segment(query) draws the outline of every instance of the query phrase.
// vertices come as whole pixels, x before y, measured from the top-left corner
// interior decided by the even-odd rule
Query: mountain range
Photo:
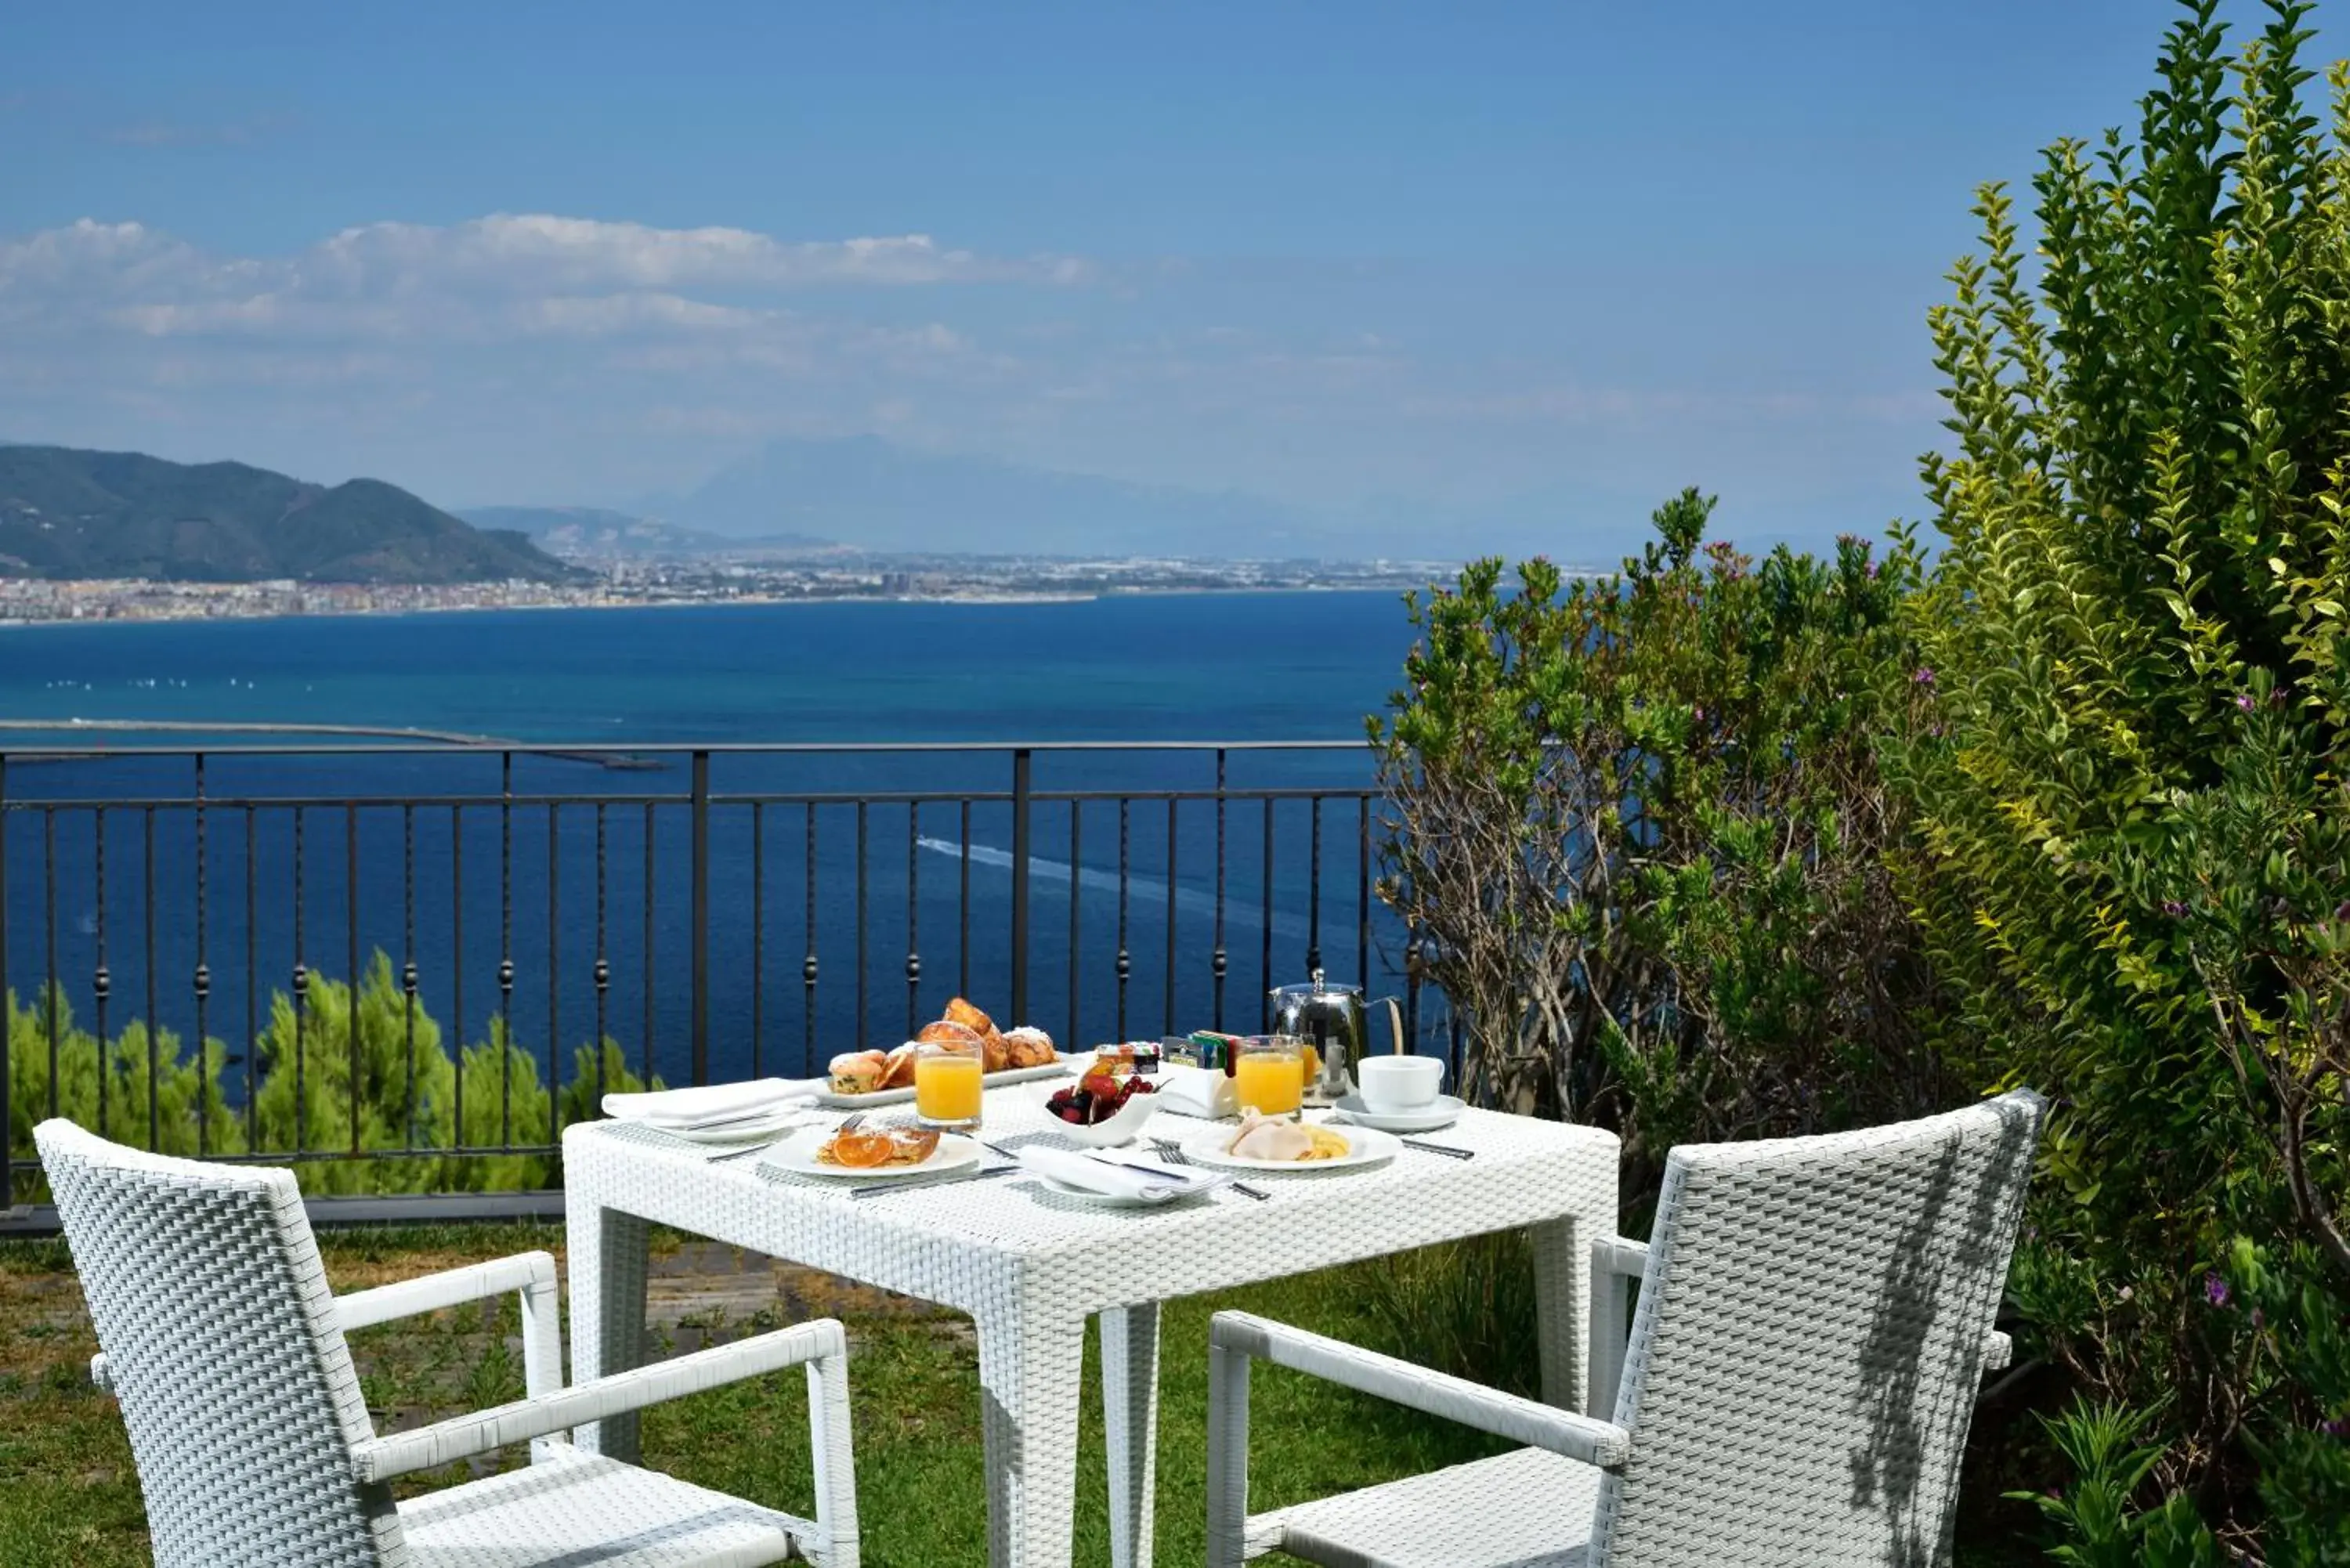
[[[234,462],[182,464],[138,453],[0,444],[0,575],[55,578],[140,578],[226,582],[290,579],[346,583],[442,584],[474,581],[561,579],[570,570],[516,532],[480,529],[388,483],[361,478],[328,487]]]

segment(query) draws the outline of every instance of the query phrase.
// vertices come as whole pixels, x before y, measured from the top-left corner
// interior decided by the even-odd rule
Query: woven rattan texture
[[[2043,1111],[2037,1096],[2018,1093],[1939,1117],[1845,1136],[1686,1147],[1670,1156],[1617,1418],[1632,1432],[1631,1459],[1603,1490],[1594,1541],[1597,1560],[1628,1568],[1924,1568],[1947,1562],[1960,1462],[2013,1243]]]
[[[35,1135],[134,1449],[157,1563],[162,1568],[218,1568],[222,1564],[406,1564],[387,1491],[358,1482],[350,1448],[371,1431],[295,1180],[288,1172],[200,1164],[120,1148],[59,1120],[38,1127]]]
[[[566,1449],[549,1460],[411,1501],[400,1508],[416,1568],[546,1568],[553,1563],[598,1568],[745,1568],[783,1561],[792,1550],[792,1531],[806,1524],[739,1500],[694,1487],[653,1472]]]

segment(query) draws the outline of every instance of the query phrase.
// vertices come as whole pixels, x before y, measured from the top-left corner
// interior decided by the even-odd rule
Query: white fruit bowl
[[[1111,1118],[1085,1127],[1053,1116],[1053,1129],[1082,1146],[1091,1147],[1110,1147],[1131,1141],[1157,1111],[1157,1096],[1154,1093],[1136,1092]]]

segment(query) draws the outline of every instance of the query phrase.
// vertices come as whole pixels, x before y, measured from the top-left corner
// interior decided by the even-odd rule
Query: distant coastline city
[[[552,607],[584,608],[842,601],[1007,602],[1088,599],[1115,595],[1264,591],[1405,590],[1451,575],[1454,566],[1439,561],[1256,562],[1145,558],[1079,560],[1051,558],[846,556],[794,562],[572,561],[577,575],[564,581],[511,580],[456,583],[340,583],[284,579],[231,583],[125,578],[51,580],[0,577],[0,625],[213,619]]]

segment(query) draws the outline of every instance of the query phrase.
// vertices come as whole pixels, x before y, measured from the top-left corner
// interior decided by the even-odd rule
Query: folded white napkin
[[[770,1078],[741,1083],[689,1087],[646,1093],[609,1093],[601,1101],[605,1115],[619,1119],[641,1120],[659,1128],[704,1130],[735,1121],[748,1121],[792,1108],[814,1105],[814,1097],[806,1085],[781,1079]]]
[[[1161,1107],[1188,1115],[1212,1119],[1236,1115],[1237,1106],[1234,1081],[1220,1070],[1180,1065],[1168,1067],[1160,1074],[1157,1096]]]
[[[1028,1147],[1016,1151],[1023,1165],[1068,1185],[1107,1195],[1158,1202],[1223,1184],[1224,1179],[1204,1171],[1194,1177],[1157,1173],[1065,1150]]]

